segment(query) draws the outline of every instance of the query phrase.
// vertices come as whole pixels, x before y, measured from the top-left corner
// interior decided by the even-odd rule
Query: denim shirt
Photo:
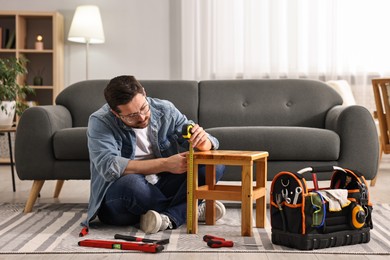
[[[87,218],[81,225],[89,226],[89,222],[93,220],[96,216],[107,190],[117,179],[121,177],[126,168],[129,161],[135,159],[136,140],[136,136],[132,128],[127,126],[111,112],[107,103],[101,108],[92,114],[89,119],[87,134],[90,163],[91,177],[91,184],[90,197]],[[182,129],[183,125],[193,123],[193,121],[187,119],[170,101],[147,97],[151,112],[149,138],[155,158],[167,157],[188,150],[189,145],[187,140],[182,137]],[[208,134],[208,137],[212,144],[213,149],[218,149],[219,143],[216,138]]]

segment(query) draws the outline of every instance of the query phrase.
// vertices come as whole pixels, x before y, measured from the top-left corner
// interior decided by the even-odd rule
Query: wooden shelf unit
[[[1,30],[0,43],[0,58],[13,57],[19,58],[24,57],[28,59],[27,67],[28,73],[19,79],[21,83],[25,83],[35,89],[36,94],[28,96],[26,100],[38,105],[49,105],[54,104],[56,96],[63,89],[64,75],[64,20],[62,15],[57,12],[35,12],[13,11],[0,11],[0,26]],[[43,37],[44,50],[39,50],[35,48],[35,43],[38,35]],[[43,80],[42,85],[34,86],[34,76],[41,76]]]

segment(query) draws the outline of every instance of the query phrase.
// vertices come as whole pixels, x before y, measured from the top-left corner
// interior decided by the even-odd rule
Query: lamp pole
[[[90,39],[86,39],[86,78],[88,81],[89,77],[89,49]]]

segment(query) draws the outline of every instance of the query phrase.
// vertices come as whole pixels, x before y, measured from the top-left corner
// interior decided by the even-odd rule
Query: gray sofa
[[[308,166],[335,165],[360,171],[369,180],[374,178],[377,172],[379,151],[377,131],[372,117],[368,110],[361,106],[341,106],[343,100],[334,90],[324,83],[312,80],[278,79],[280,80],[216,80],[206,81],[142,80],[148,96],[170,100],[185,114],[219,139],[221,149],[269,151],[268,176],[269,181],[281,170],[295,171]],[[56,99],[56,105],[33,107],[25,111],[20,119],[17,129],[15,147],[15,154],[17,174],[21,180],[34,180],[25,211],[30,212],[42,187],[46,180],[58,180],[54,197],[59,195],[64,180],[75,179],[90,179],[86,129],[89,115],[104,104],[103,91],[109,80],[90,80],[73,84],[62,91]],[[223,181],[240,181],[240,168],[228,167]],[[320,173],[318,179],[329,179],[331,173]]]

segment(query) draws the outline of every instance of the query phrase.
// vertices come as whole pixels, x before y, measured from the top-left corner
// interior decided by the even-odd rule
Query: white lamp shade
[[[84,5],[76,8],[76,9],[70,28],[68,36],[68,40],[74,42],[82,43],[99,44],[105,42],[103,27],[100,12],[98,6],[88,5]]]

